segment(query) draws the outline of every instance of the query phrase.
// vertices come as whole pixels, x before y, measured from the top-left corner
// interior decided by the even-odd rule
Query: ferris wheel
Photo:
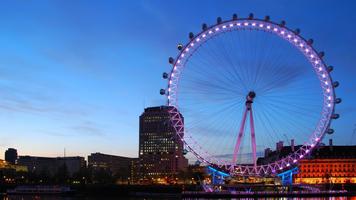
[[[227,171],[232,175],[257,175],[264,176],[278,173],[292,167],[301,159],[308,155],[322,140],[326,133],[331,134],[335,132],[330,127],[331,120],[340,117],[334,111],[335,105],[341,102],[341,98],[336,98],[334,89],[339,85],[338,81],[333,82],[330,74],[334,67],[326,65],[323,59],[325,53],[315,51],[312,39],[307,40],[302,37],[299,29],[293,30],[287,28],[285,22],[277,23],[270,21],[269,15],[262,19],[255,19],[252,13],[246,18],[238,18],[235,13],[231,20],[224,21],[219,17],[216,24],[211,26],[203,24],[202,31],[197,34],[189,33],[189,41],[184,45],[178,44],[179,55],[175,58],[170,57],[169,62],[172,66],[170,73],[163,73],[163,78],[168,80],[168,85],[166,89],[161,89],[160,94],[167,96],[167,103],[170,108],[171,123],[190,154],[205,164],[214,166]],[[287,153],[275,147],[276,143],[287,144],[294,147]],[[259,158],[266,156],[272,151],[276,152],[262,163]]]

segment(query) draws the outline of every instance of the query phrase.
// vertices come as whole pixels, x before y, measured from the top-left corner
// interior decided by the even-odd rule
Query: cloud
[[[4,148],[8,146],[9,144],[9,138],[7,137],[0,137],[0,147],[4,147]]]
[[[157,106],[166,105],[166,99],[164,98],[156,98],[149,101],[150,104],[148,105],[144,105],[145,107],[148,106]]]
[[[66,126],[61,129],[62,131],[45,130],[45,128],[37,131],[50,136],[62,137],[75,136],[81,135],[82,136],[103,136],[107,135],[104,133],[105,131],[100,129],[96,123],[89,121],[82,121],[78,123],[78,124],[70,126]]]
[[[57,132],[46,130],[41,130],[37,132],[43,133],[47,135],[53,136],[57,136],[61,137],[66,136],[70,136],[70,134],[68,132],[64,133],[63,132],[59,133],[61,132]]]
[[[98,136],[105,136],[105,135],[104,131],[99,128],[98,127],[97,125],[90,121],[86,121],[78,125],[70,127],[70,129],[74,130],[76,133],[85,135]]]
[[[13,97],[15,98],[8,99],[4,99],[4,100],[0,102],[0,109],[2,109],[11,112],[17,112],[35,114],[43,114],[48,115],[53,117],[58,115],[63,117],[71,115],[78,116],[84,116],[88,113],[87,112],[83,110],[78,108],[74,108],[57,105],[56,104],[55,102],[33,102],[33,99],[29,99],[25,100],[26,99],[19,98]]]
[[[253,153],[240,153],[242,154],[238,154],[238,159],[239,161],[237,162],[242,163],[247,163],[252,162],[253,155],[251,154]],[[233,154],[218,154],[220,155],[215,155],[214,158],[216,158],[224,160],[232,160],[233,156]],[[258,158],[259,157],[263,157],[264,153],[265,152],[256,152]]]
[[[50,91],[46,88],[40,87],[35,85],[33,87],[22,85],[23,84],[17,85],[14,82],[14,85],[0,85],[0,109],[5,110],[9,112],[17,112],[35,114],[45,114],[51,116],[66,116],[86,116],[87,112],[82,109],[82,108],[64,105],[55,94],[55,90]],[[30,86],[30,83],[26,84]]]
[[[167,27],[169,25],[169,21],[167,20],[167,16],[163,13],[162,13],[160,9],[156,7],[155,6],[152,2],[144,1],[146,0],[141,0],[140,2],[140,6],[143,11],[148,14],[151,18],[155,19],[161,23],[162,25]]]
[[[354,114],[356,111],[356,107],[352,106],[347,106],[343,107],[343,106],[338,107],[338,105],[336,111],[342,115],[340,116],[344,115],[348,115],[352,114],[350,115],[354,116]]]

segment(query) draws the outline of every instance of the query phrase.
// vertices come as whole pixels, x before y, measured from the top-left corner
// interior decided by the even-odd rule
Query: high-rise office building
[[[5,161],[6,161],[11,164],[16,164],[17,159],[18,157],[17,150],[13,148],[8,148],[5,152]]]
[[[141,179],[160,178],[164,177],[173,178],[180,171],[185,169],[188,165],[188,160],[183,155],[183,143],[180,139],[170,121],[169,106],[161,106],[157,107],[152,107],[146,108],[140,117],[139,140],[139,170]]]

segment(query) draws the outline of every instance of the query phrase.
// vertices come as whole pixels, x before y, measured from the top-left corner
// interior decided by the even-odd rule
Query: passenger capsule
[[[161,95],[165,95],[166,93],[165,89],[160,89],[160,93]]]
[[[270,21],[270,16],[265,16],[264,20],[266,21]]]
[[[183,45],[182,44],[178,44],[177,47],[180,52],[183,48]]]
[[[327,69],[328,73],[329,72],[333,71],[333,66],[328,66]]]
[[[194,39],[194,33],[190,32],[189,34],[189,38],[190,40]]]
[[[307,42],[307,44],[312,45],[313,43],[313,39],[309,39]]]
[[[324,52],[319,52],[319,54],[318,54],[320,58],[322,58],[326,55],[325,54]]]
[[[342,99],[340,98],[336,98],[335,101],[336,104],[338,104],[342,102]]]
[[[333,87],[335,88],[339,86],[339,82],[338,81],[334,81],[336,82],[333,82]]]
[[[331,117],[333,119],[337,119],[341,116],[338,114],[332,114]]]
[[[165,72],[162,74],[163,79],[167,79],[169,76],[169,74]]]
[[[170,64],[174,64],[174,58],[170,57],[169,58],[169,62]]]
[[[283,19],[280,24],[281,27],[283,27],[287,24],[286,23]]]
[[[327,129],[326,133],[327,131],[327,134],[333,134],[334,133],[334,129],[328,128],[330,129]]]
[[[217,24],[220,24],[222,22],[222,18],[221,17],[217,17]]]
[[[203,23],[202,26],[202,30],[204,31],[208,29],[208,27],[206,23]]]
[[[295,29],[294,33],[297,35],[301,34],[300,33],[300,29],[296,28],[298,29]]]
[[[233,15],[232,19],[235,20],[239,19],[238,18],[237,14],[233,14]]]
[[[252,13],[250,13],[248,17],[248,19],[252,20],[254,18],[254,14]]]

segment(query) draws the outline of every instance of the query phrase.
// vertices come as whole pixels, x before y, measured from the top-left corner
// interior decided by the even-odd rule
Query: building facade
[[[311,154],[300,160],[297,165],[299,172],[293,177],[293,182],[299,184],[310,184],[343,183],[356,183],[356,146],[337,146],[333,145],[331,138],[328,145],[321,144],[318,148],[314,149]],[[268,149],[265,150],[265,157],[257,159],[259,164],[267,164],[285,157],[289,155],[300,148],[300,145],[294,145],[294,140],[291,141],[291,146],[283,146],[277,143],[277,147],[275,151]]]
[[[133,158],[120,156],[110,155],[99,153],[92,153],[92,154],[88,156],[88,167],[95,171],[104,170],[108,172],[112,175],[117,177],[118,178],[127,180],[131,181],[135,181],[136,175],[137,174],[136,167],[138,159],[139,158]]]
[[[139,174],[141,179],[148,180],[158,178],[174,178],[178,172],[186,169],[188,165],[188,161],[183,154],[183,143],[177,135],[175,130],[170,121],[170,115],[168,111],[172,107],[164,106],[160,106],[158,107],[152,107],[146,108],[140,117],[139,138]]]
[[[329,146],[322,146],[314,151],[309,159],[304,159],[299,162],[299,173],[295,176],[294,181],[296,183],[319,184],[330,183],[356,183],[356,146],[334,146],[330,140]]]
[[[28,171],[39,174],[45,172],[47,172],[52,176],[56,174],[59,168],[63,167],[65,165],[67,169],[69,177],[70,176],[79,171],[81,169],[86,167],[86,162],[84,158],[84,157],[46,157],[24,156],[19,156],[18,160],[18,164],[27,167]]]

